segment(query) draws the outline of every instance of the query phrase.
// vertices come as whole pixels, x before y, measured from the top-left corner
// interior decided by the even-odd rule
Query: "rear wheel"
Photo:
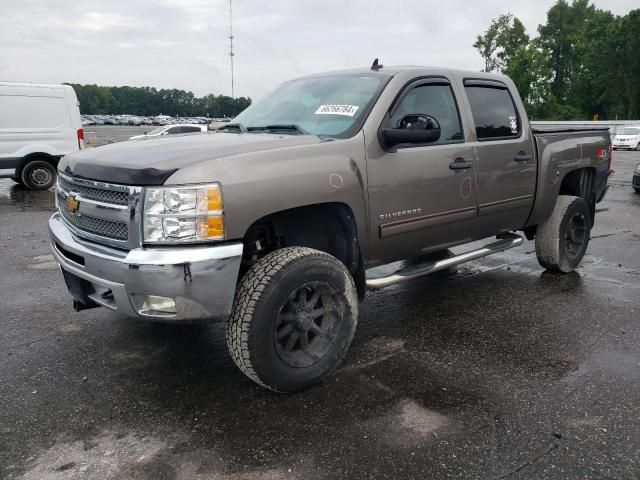
[[[592,224],[591,215],[587,202],[579,197],[560,195],[558,199],[551,217],[545,222],[537,227],[535,242],[537,259],[541,266],[549,270],[565,273],[573,271],[581,262],[588,246]]]
[[[41,160],[32,160],[24,166],[21,172],[21,183],[26,187],[32,190],[46,190],[50,188],[55,184],[57,172],[54,166],[49,162]]]
[[[343,360],[354,335],[357,322],[358,309],[356,289],[351,275],[340,261],[328,254],[308,248],[292,247],[275,251],[261,259],[244,275],[236,294],[233,311],[226,325],[227,345],[233,360],[243,373],[260,385],[278,392],[294,392],[318,383],[332,373]]]

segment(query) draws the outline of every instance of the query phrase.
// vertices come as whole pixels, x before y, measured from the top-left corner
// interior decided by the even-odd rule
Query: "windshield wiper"
[[[246,133],[248,130],[243,124],[239,123],[229,123],[217,129],[218,131],[229,130],[238,131],[241,133]]]
[[[247,131],[250,132],[266,131],[269,132],[294,132],[301,135],[307,135],[308,133],[303,129],[299,126],[294,124],[272,124],[274,125],[259,126],[247,127]]]

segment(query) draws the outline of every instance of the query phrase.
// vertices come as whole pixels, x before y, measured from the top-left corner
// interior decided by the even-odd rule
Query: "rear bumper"
[[[53,253],[62,270],[69,290],[77,309],[103,306],[129,317],[151,320],[172,321],[208,319],[224,322],[231,311],[243,248],[241,243],[214,246],[165,248],[141,248],[125,251],[101,245],[78,238],[67,227],[57,212],[49,219],[49,231]],[[147,296],[162,297],[174,300],[175,312],[151,310],[146,302]]]

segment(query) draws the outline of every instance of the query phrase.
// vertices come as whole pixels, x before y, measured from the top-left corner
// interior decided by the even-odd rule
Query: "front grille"
[[[92,200],[104,203],[124,206],[129,205],[130,196],[128,192],[97,188],[70,182],[60,176],[59,181],[60,186],[66,191],[80,194],[83,197]]]
[[[80,215],[70,212],[64,203],[60,203],[60,211],[65,220],[78,229],[100,236],[116,240],[125,241],[128,239],[128,227],[126,223],[110,221],[82,214]]]
[[[58,180],[57,195],[59,210],[62,217],[81,237],[84,233],[91,240],[119,247],[128,247],[129,241],[136,241],[135,234],[133,239],[129,238],[130,229],[129,225],[133,221],[137,196],[135,187],[111,184],[82,179],[78,179],[60,174]]]

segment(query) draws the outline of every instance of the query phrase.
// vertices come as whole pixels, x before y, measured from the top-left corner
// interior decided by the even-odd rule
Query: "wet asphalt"
[[[632,192],[631,176],[640,154],[616,152],[610,193],[600,205],[587,256],[577,273],[564,276],[544,273],[536,262],[533,243],[439,274],[368,295],[361,307],[360,324],[348,357],[335,376],[319,386],[295,395],[275,395],[255,385],[238,371],[227,354],[221,325],[185,326],[140,323],[116,316],[102,308],[75,314],[47,242],[46,221],[54,210],[52,192],[28,192],[6,179],[0,182],[0,479],[283,479],[384,478],[414,479],[467,478],[594,478],[617,479],[640,478],[640,196]]]

